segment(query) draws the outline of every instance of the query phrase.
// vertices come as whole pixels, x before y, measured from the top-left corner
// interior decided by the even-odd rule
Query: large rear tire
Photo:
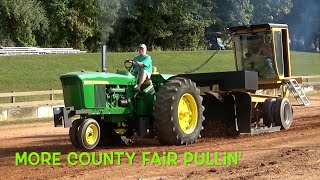
[[[274,120],[276,125],[279,126],[281,126],[281,129],[289,129],[293,121],[293,111],[292,106],[288,99],[280,97],[276,99],[275,106]]]
[[[200,95],[200,90],[196,86],[194,82],[189,79],[181,78],[174,78],[167,81],[159,90],[156,97],[155,109],[153,114],[154,118],[154,123],[160,143],[164,145],[175,145],[190,144],[195,143],[200,136],[200,132],[204,129],[202,124],[204,120],[203,114],[204,108],[202,105],[202,98]]]
[[[78,136],[80,148],[89,150],[93,149],[97,146],[100,139],[100,127],[98,123],[95,119],[93,119],[89,118],[91,119],[86,119],[83,121],[81,123],[79,127],[78,134]]]

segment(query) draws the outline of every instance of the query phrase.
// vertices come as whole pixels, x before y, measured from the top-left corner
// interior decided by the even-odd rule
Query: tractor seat
[[[152,80],[150,79],[148,79],[144,81],[143,85],[152,85]],[[159,74],[159,72],[158,72],[156,67],[154,65],[152,68],[152,75],[151,76],[154,74]]]
[[[155,92],[152,81],[151,79],[147,79],[147,81],[146,79],[142,85],[142,92],[146,94],[154,94]],[[152,74],[151,76],[155,74],[159,74],[159,72],[158,72],[156,67],[153,67],[152,70]]]

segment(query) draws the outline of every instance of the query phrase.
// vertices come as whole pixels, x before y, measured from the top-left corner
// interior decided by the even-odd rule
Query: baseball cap
[[[145,44],[141,44],[137,47],[145,49],[147,48]]]

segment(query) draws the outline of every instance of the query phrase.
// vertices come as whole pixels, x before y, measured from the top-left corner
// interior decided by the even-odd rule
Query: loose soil
[[[52,122],[36,122],[28,124],[1,125],[0,130],[1,134],[0,141],[0,167],[1,179],[102,179],[209,179],[319,179],[320,171],[320,97],[311,97],[312,106],[306,107],[294,106],[294,120],[290,130],[256,135],[241,135],[237,137],[203,137],[195,144],[184,146],[161,146],[156,140],[150,139],[136,139],[134,144],[127,146],[105,147],[96,149],[92,152],[113,152],[117,151],[126,152],[137,152],[137,154],[131,167],[125,157],[121,159],[121,165],[95,166],[91,164],[87,166],[78,165],[74,166],[67,164],[67,154],[74,151],[80,153],[71,144],[68,135],[68,129],[62,128],[54,128]],[[239,165],[225,166],[197,166],[194,164],[183,166],[183,153],[188,151],[195,152],[210,152],[239,151],[243,153],[242,157],[239,160]],[[37,165],[39,166],[23,165],[15,166],[15,153],[18,152],[61,152],[61,166]],[[173,166],[168,166],[150,165],[142,166],[141,159],[141,151],[158,152],[173,151],[178,154],[178,161],[179,165]]]

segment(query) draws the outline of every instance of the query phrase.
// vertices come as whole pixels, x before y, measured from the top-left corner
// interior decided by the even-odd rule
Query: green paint
[[[94,93],[94,85],[90,85],[92,84],[88,85],[83,85],[83,93],[84,103],[84,107],[83,107],[84,109],[95,108]]]
[[[125,75],[113,73],[94,72],[88,72],[90,71],[86,72],[72,72],[62,75],[61,78],[76,78],[82,81],[82,82],[87,81],[106,81],[110,84],[131,85],[135,84],[136,80],[136,79],[133,75],[129,74]]]

